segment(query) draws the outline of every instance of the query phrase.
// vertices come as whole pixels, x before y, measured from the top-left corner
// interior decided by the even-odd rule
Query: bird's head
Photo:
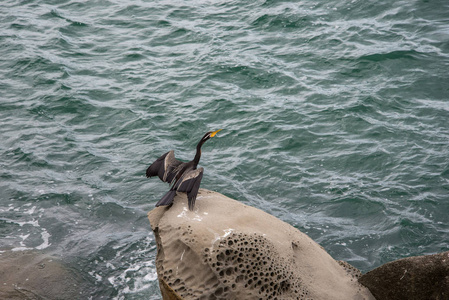
[[[222,130],[223,129],[221,129],[214,131],[210,131],[205,134],[201,140],[202,143],[203,141],[203,143],[209,139],[215,136],[218,132]]]
[[[197,151],[194,160],[195,163],[198,164],[201,154],[201,148],[204,143],[209,139],[212,137],[214,137],[221,129],[219,129],[219,130],[207,132],[202,138],[197,145]]]

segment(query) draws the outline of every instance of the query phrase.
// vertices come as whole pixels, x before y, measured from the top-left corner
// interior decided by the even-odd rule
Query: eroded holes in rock
[[[231,276],[233,273],[233,269],[231,268],[226,269],[226,272],[225,272],[227,276]]]
[[[284,282],[283,280],[280,284],[280,291],[284,292],[289,290],[290,288],[290,283],[284,280]]]
[[[234,289],[232,290],[236,289],[236,284],[232,284],[231,287],[231,289]]]
[[[216,296],[220,296],[223,292],[223,287],[222,289],[221,287],[217,289],[214,294]]]
[[[177,285],[182,281],[180,279],[176,279],[173,283],[173,285]]]
[[[219,276],[222,277],[224,276],[224,272],[222,269],[219,273]]]
[[[225,251],[226,256],[227,256],[231,255],[232,251],[228,249]]]
[[[219,254],[218,254],[216,258],[217,258],[217,261],[221,261],[224,260],[224,255],[225,254],[221,253]]]
[[[238,283],[244,280],[244,275],[240,275],[236,277],[235,282]]]
[[[231,240],[228,241],[228,246],[231,246],[235,243]]]

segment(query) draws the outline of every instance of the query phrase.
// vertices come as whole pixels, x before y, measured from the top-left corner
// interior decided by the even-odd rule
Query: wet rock
[[[176,197],[172,207],[158,207],[149,212],[148,216],[155,235],[158,249],[156,260],[156,265],[163,299],[337,299],[374,299],[369,290],[357,282],[358,273],[348,264],[337,262],[320,246],[307,236],[288,224],[258,209],[248,206],[217,193],[201,189],[194,212],[188,210],[186,195],[180,194]]]
[[[30,299],[78,299],[88,296],[83,296],[83,289],[81,285],[82,280],[77,273],[63,265],[60,259],[56,257],[50,256],[37,251],[15,251],[5,250],[0,252],[0,299],[12,299],[17,300]]]
[[[359,282],[368,287],[377,300],[400,300],[404,299],[411,300],[449,300],[449,251],[438,254],[406,258],[387,263],[365,274],[360,277]]]

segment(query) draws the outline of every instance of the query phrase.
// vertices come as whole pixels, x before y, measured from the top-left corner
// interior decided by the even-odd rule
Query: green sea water
[[[449,2],[445,1],[252,1],[26,1],[10,0],[0,3],[0,248],[17,250],[36,249],[60,256],[95,286],[88,293],[91,299],[160,299],[155,268],[156,245],[146,214],[169,188],[157,179],[144,177],[146,166],[171,148],[179,159],[192,160],[196,144],[207,130],[224,129],[204,145],[201,165],[205,170],[202,186],[266,211],[308,234],[336,259],[346,261],[365,272],[387,262],[407,256],[429,254],[449,250]]]

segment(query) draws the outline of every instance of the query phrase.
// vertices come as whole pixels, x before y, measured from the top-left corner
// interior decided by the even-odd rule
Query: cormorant
[[[174,155],[174,149],[164,154],[149,166],[146,171],[146,176],[149,177],[158,176],[162,181],[167,182],[172,185],[169,191],[157,202],[156,206],[164,206],[172,204],[177,191],[180,192],[186,192],[188,197],[188,205],[190,210],[193,210],[202,177],[204,169],[201,167],[197,169],[197,166],[200,160],[201,154],[201,147],[206,141],[217,134],[221,129],[218,130],[207,132],[201,139],[197,145],[196,150],[196,154],[193,160],[188,162],[182,162],[176,159]]]

